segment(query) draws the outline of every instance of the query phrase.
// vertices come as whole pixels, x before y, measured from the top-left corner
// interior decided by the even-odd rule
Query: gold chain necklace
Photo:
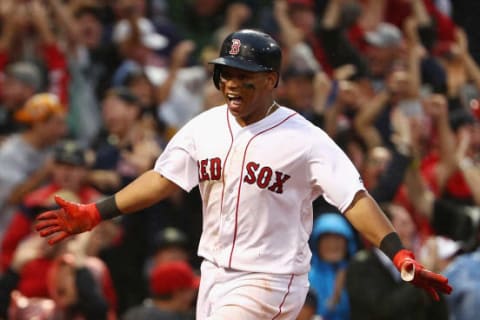
[[[270,114],[273,109],[277,104],[276,101],[273,101],[272,105],[268,108],[264,117],[266,117]]]

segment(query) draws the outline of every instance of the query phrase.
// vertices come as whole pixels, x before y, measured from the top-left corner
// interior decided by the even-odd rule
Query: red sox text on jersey
[[[288,175],[279,171],[275,171],[271,168],[267,166],[262,166],[258,163],[257,163],[251,161],[246,164],[246,173],[243,179],[244,182],[250,184],[256,184],[259,188],[263,189],[267,188],[269,190],[280,194],[283,193],[283,184],[291,177]],[[198,167],[199,181],[201,182],[207,180],[220,180],[222,170],[221,159],[218,157],[208,159],[204,159],[197,162]]]

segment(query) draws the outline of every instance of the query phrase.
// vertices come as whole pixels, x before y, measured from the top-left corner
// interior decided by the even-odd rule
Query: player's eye
[[[248,80],[252,77],[247,74],[241,73],[234,73],[222,70],[220,73],[220,80],[223,82],[233,80],[237,80],[241,81]]]

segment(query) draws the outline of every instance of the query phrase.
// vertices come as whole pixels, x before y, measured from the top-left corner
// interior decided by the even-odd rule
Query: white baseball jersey
[[[200,256],[222,267],[245,271],[286,274],[299,274],[309,272],[311,254],[308,243],[313,221],[312,201],[320,195],[343,212],[349,205],[358,191],[364,189],[359,173],[343,151],[331,140],[327,134],[294,111],[285,107],[281,107],[264,119],[242,128],[224,105],[207,110],[190,121],[174,136],[156,162],[155,170],[188,192],[198,184],[203,202],[203,228],[198,250]]]

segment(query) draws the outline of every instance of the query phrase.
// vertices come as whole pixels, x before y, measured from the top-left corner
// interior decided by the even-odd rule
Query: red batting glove
[[[402,279],[413,284],[414,285],[427,291],[435,300],[439,300],[438,292],[450,294],[453,288],[448,283],[448,279],[442,275],[432,272],[416,261],[414,255],[411,251],[402,248],[394,257],[393,262],[401,274]]]
[[[91,230],[93,228],[101,221],[101,217],[95,203],[85,204],[79,204],[67,201],[58,196],[55,196],[55,202],[62,208],[55,210],[47,211],[39,215],[36,219],[37,220],[36,229],[42,237],[47,237],[51,235],[55,235],[48,240],[48,244],[52,245],[74,234],[76,234]]]

